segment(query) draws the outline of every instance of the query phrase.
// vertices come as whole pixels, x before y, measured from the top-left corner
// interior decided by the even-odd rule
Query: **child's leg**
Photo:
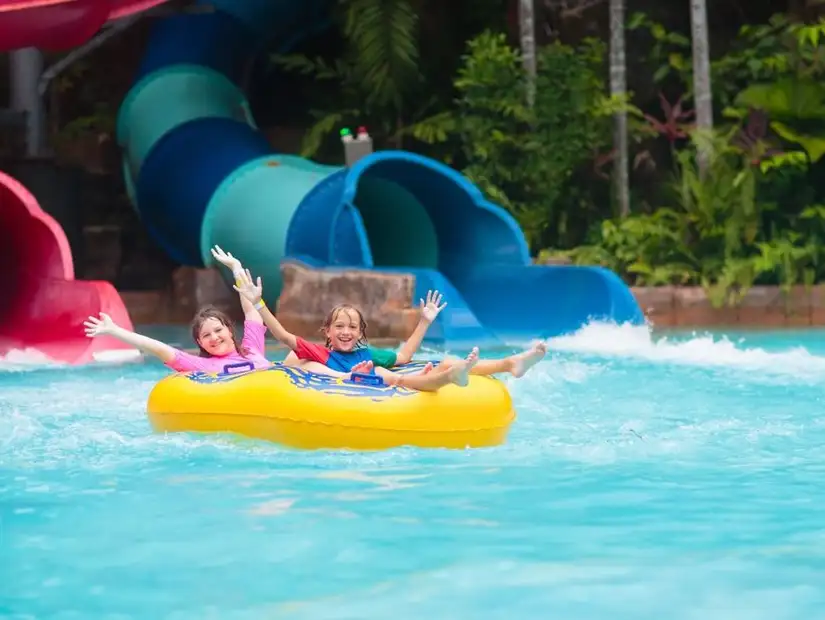
[[[540,342],[535,344],[529,349],[521,353],[510,356],[500,360],[485,360],[477,365],[473,370],[473,374],[484,375],[488,375],[506,372],[510,373],[515,377],[520,378],[546,355],[547,348],[545,342]]]
[[[470,374],[486,376],[504,373],[509,373],[518,378],[523,376],[527,371],[545,357],[547,348],[545,343],[541,342],[535,345],[526,351],[502,359],[492,360],[480,360],[472,369]],[[456,360],[444,360],[439,366],[444,365],[451,366],[456,363]]]
[[[478,363],[478,349],[474,348],[467,358],[449,365],[441,364],[434,369],[426,369],[420,373],[410,374],[398,374],[382,368],[377,368],[376,373],[383,377],[388,384],[423,391],[433,392],[450,383],[465,387],[469,381],[469,374],[474,366]]]

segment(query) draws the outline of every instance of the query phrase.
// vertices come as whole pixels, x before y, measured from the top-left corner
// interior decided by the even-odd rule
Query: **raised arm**
[[[427,331],[438,315],[446,306],[446,302],[441,304],[442,296],[439,292],[430,290],[427,294],[426,302],[422,299],[420,300],[421,310],[421,316],[419,322],[413,332],[400,349],[396,357],[396,364],[405,364],[410,362],[422,343]]]
[[[294,351],[297,349],[297,341],[296,336],[286,330],[264,303],[262,299],[262,285],[260,276],[254,283],[249,270],[245,270],[238,276],[238,282],[233,288],[252,305],[253,309],[258,313],[269,330],[276,339],[289,348]]]
[[[240,260],[235,257],[230,253],[225,252],[217,245],[211,249],[212,256],[219,262],[231,270],[235,281],[235,285],[239,285],[240,277],[244,274],[244,270]],[[244,315],[245,320],[260,323],[264,323],[261,316],[248,299],[239,293],[239,298]]]
[[[175,358],[177,350],[169,345],[151,338],[132,332],[115,324],[109,315],[101,312],[99,318],[91,316],[84,323],[86,335],[91,338],[106,335],[113,337],[142,351],[157,356],[163,363],[169,363]]]

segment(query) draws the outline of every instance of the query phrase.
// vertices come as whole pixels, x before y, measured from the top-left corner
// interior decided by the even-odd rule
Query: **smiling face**
[[[361,315],[356,309],[349,306],[341,306],[333,310],[325,323],[324,332],[327,342],[327,346],[337,351],[346,352],[352,351],[362,342],[366,325]]]
[[[196,340],[199,346],[210,355],[218,357],[228,355],[236,351],[233,335],[231,331],[226,324],[215,318],[210,318],[205,319],[200,326]]]

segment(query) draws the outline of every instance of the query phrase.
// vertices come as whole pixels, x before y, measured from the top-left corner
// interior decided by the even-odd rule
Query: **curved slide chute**
[[[88,315],[105,312],[124,327],[132,328],[131,320],[119,294],[109,282],[75,280],[73,257],[64,231],[52,217],[43,211],[35,197],[19,181],[0,171],[0,262],[6,269],[0,300],[0,358],[16,351],[44,355],[51,360],[71,364],[82,364],[94,361],[127,359],[137,356],[138,352],[112,339],[89,339],[85,337],[82,324]],[[85,43],[108,22],[144,11],[167,0],[0,0],[0,52],[33,46],[48,50],[66,50]]]
[[[124,152],[124,172],[135,207],[154,238],[179,262],[194,266],[210,265],[209,248],[216,243],[238,255],[253,272],[264,277],[267,300],[275,303],[281,288],[280,264],[285,258],[328,269],[352,268],[413,273],[416,277],[416,298],[434,286],[448,294],[449,304],[428,340],[450,344],[488,341],[512,341],[571,332],[593,319],[640,323],[644,317],[629,289],[613,272],[596,267],[532,266],[523,232],[507,212],[487,201],[472,183],[445,165],[405,151],[378,152],[364,158],[351,168],[324,166],[296,156],[275,153],[255,125],[242,85],[247,64],[271,41],[283,50],[325,22],[330,3],[325,0],[201,0],[215,9],[210,13],[192,13],[159,20],[152,34],[135,84],[122,105],[118,121],[118,140]]]
[[[6,51],[29,47],[35,47],[51,51],[66,50],[81,45],[89,40],[108,22],[142,12],[169,0],[0,0],[0,49]]]
[[[109,282],[75,280],[72,256],[65,233],[56,221],[42,210],[34,197],[24,186],[0,171],[0,264],[10,268],[4,275],[4,293],[0,298],[0,357],[12,351],[36,351],[51,359],[66,363],[78,364],[107,359],[123,359],[137,353],[121,343],[85,338],[82,322],[90,315],[105,312],[121,325],[131,329],[131,321],[118,293]]]

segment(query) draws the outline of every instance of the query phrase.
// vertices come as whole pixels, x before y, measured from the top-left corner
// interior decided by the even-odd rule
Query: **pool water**
[[[0,362],[0,618],[262,619],[493,619],[497,618],[771,620],[825,618],[825,416],[821,415],[825,382],[825,332],[651,335],[646,328],[591,325],[572,336],[551,340],[549,357],[522,380],[508,380],[519,415],[506,446],[476,451],[299,452],[229,436],[153,435],[143,410],[148,392],[167,371],[156,361],[78,369],[45,367],[16,358]]]

